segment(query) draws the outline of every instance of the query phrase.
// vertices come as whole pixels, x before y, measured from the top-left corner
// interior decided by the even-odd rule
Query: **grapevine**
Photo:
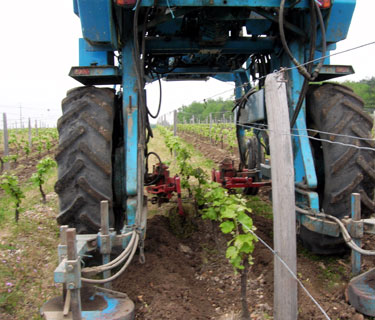
[[[20,205],[22,200],[25,196],[20,187],[18,177],[12,174],[3,174],[0,178],[0,186],[5,192],[5,193],[9,195],[15,204],[15,220],[17,223],[19,219]]]
[[[40,192],[44,203],[46,202],[46,196],[44,191],[42,187],[45,182],[47,173],[49,172],[51,168],[56,167],[57,165],[55,161],[48,157],[45,158],[41,160],[40,160],[36,167],[37,168],[37,172],[33,173],[30,179],[30,180],[35,186],[39,187]]]
[[[251,210],[246,207],[246,200],[239,195],[233,194],[228,194],[228,191],[215,182],[207,181],[203,170],[199,168],[195,168],[187,162],[191,155],[180,139],[172,134],[168,129],[158,127],[165,139],[166,144],[170,150],[175,152],[178,165],[180,169],[188,170],[188,176],[184,178],[188,180],[190,176],[197,178],[199,184],[193,188],[194,196],[199,207],[203,207],[202,212],[202,218],[218,222],[222,232],[231,236],[231,240],[227,243],[226,256],[236,271],[241,272],[241,288],[242,314],[244,319],[249,319],[249,311],[247,306],[246,291],[246,282],[249,265],[252,265],[252,253],[254,249],[254,243],[258,239],[249,230],[256,231],[251,218],[248,214]],[[180,172],[186,175],[187,171]]]

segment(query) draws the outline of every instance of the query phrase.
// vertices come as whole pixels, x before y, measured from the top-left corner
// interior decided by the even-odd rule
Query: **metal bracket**
[[[75,259],[77,260],[65,260],[65,266],[66,274],[65,278],[67,286],[67,289],[72,290],[81,288],[82,284],[81,283],[81,275],[80,258]]]

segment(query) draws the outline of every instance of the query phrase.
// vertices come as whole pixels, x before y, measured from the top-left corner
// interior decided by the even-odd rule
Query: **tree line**
[[[229,114],[233,108],[234,104],[233,100],[224,100],[220,98],[216,100],[210,99],[203,102],[194,102],[187,106],[183,106],[178,109],[178,113],[177,115],[178,119],[178,123],[184,123],[184,122],[188,123],[194,115],[195,120],[203,122],[209,119],[210,113],[214,119],[221,119],[223,114],[227,113],[227,117],[229,120]]]
[[[188,123],[194,115],[195,121],[205,122],[209,117],[211,112],[213,119],[221,119],[223,113],[227,113],[229,119],[229,113],[232,109],[234,105],[234,101],[232,99],[226,100],[220,98],[215,100],[211,99],[201,102],[194,102],[187,106],[183,106],[178,109],[178,123]],[[358,81],[347,81],[340,83],[349,87],[364,100],[366,110],[371,113],[375,110],[375,77]]]

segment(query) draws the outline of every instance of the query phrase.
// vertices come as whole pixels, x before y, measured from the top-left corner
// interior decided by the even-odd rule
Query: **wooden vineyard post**
[[[283,74],[279,74],[273,73],[268,75],[265,82],[266,103],[270,140],[272,186],[272,190],[274,241],[274,248],[278,256],[281,257],[293,272],[296,274],[296,239],[295,216],[295,205],[294,174],[293,155],[291,142],[289,114],[285,82],[283,80]],[[297,282],[275,255],[274,262],[274,320],[290,320],[297,319],[298,306],[297,301]]]
[[[3,113],[3,126],[4,144],[4,156],[8,156],[9,154],[9,146],[8,137],[7,122],[7,118],[6,113]],[[10,169],[10,165],[9,162],[5,162],[4,165],[4,170],[6,171]]]
[[[80,288],[77,288],[76,283],[69,283],[67,286],[70,292],[70,307],[72,314],[72,320],[81,320],[81,303]],[[78,258],[77,254],[76,237],[76,229],[72,228],[66,229],[67,252],[67,260],[74,263]]]
[[[29,117],[28,122],[28,140],[30,151],[32,147],[32,135],[31,124],[31,120]]]
[[[210,141],[212,144],[212,113],[210,113],[209,116],[209,123],[210,137]]]
[[[177,112],[175,109],[173,112],[173,130],[174,136],[177,136]]]
[[[358,193],[353,193],[351,196],[351,217],[355,223],[361,220],[361,195]],[[351,253],[351,258],[352,274],[355,276],[359,274],[360,274],[361,268],[361,255],[360,253],[355,251],[356,250],[352,250]],[[353,240],[357,246],[361,247],[361,238],[359,238],[353,237]]]
[[[173,112],[173,132],[174,136],[177,136],[177,112],[175,109]],[[174,151],[174,156],[176,159],[176,151]]]

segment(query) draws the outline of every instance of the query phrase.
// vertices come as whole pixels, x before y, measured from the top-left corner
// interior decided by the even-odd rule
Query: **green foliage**
[[[37,171],[33,173],[30,179],[30,180],[35,186],[39,187],[43,200],[43,202],[46,202],[46,197],[44,192],[42,188],[42,186],[45,182],[47,173],[53,168],[57,166],[56,162],[52,159],[48,157],[45,158],[40,160],[37,165],[36,167]]]
[[[206,175],[203,170],[199,168],[195,168],[191,165],[189,161],[191,157],[191,153],[181,142],[180,137],[174,136],[172,132],[166,129],[161,127],[160,130],[165,139],[166,144],[169,149],[171,153],[175,153],[178,168],[178,172],[181,177],[181,187],[187,189],[191,194],[192,189],[189,183],[189,177],[195,177],[198,181],[200,183],[206,180]]]
[[[12,161],[16,163],[17,161],[19,156],[17,155],[19,154],[13,154],[15,155],[10,155],[2,157],[2,159],[4,163]]]
[[[10,133],[9,137],[8,142],[10,146],[11,147],[15,149],[16,149],[17,153],[20,148],[20,142],[19,144],[18,139],[15,133]]]
[[[186,186],[189,188],[189,192],[193,191],[198,206],[203,207],[202,212],[202,218],[220,222],[220,228],[223,233],[232,235],[232,239],[228,243],[228,247],[226,255],[230,262],[236,270],[243,270],[246,263],[251,263],[251,254],[254,249],[254,241],[257,241],[256,236],[251,233],[255,228],[251,219],[247,213],[252,210],[247,208],[245,199],[238,195],[229,194],[226,189],[222,188],[220,184],[211,181],[207,181],[207,177],[202,169],[193,167],[189,162],[191,157],[191,153],[178,137],[173,136],[172,132],[164,128],[158,127],[164,137],[167,145],[171,152],[175,152],[177,164]],[[198,180],[198,185],[190,186],[188,181],[191,176]]]
[[[234,105],[233,100],[225,100],[221,99],[215,100],[209,99],[203,103],[199,102],[194,102],[188,106],[182,106],[178,111],[178,122],[182,124],[185,120],[188,124],[193,115],[196,120],[205,121],[208,119],[210,112],[215,119],[215,116],[222,118],[222,113],[226,112],[230,113]]]
[[[19,218],[19,210],[20,204],[22,200],[25,196],[20,187],[18,177],[12,174],[10,174],[4,173],[0,178],[0,186],[5,192],[5,193],[9,195],[15,204],[16,208],[15,209],[15,221],[18,222]]]
[[[364,79],[357,82],[351,81],[347,81],[340,83],[342,84],[349,87],[358,95],[364,100],[365,104],[365,108],[370,108],[374,109],[375,107],[375,77],[373,77],[369,79]]]
[[[254,241],[257,241],[256,236],[251,233],[255,228],[251,219],[248,214],[249,210],[246,205],[246,200],[239,195],[235,194],[230,194],[218,184],[214,182],[207,182],[201,186],[205,189],[202,194],[204,194],[203,199],[200,200],[201,203],[205,202],[209,207],[202,209],[203,213],[202,218],[221,222],[220,223],[220,228],[223,233],[232,235],[232,239],[228,242],[228,246],[226,256],[229,260],[235,269],[244,270],[244,263],[246,259],[251,265],[251,254],[254,249]]]

